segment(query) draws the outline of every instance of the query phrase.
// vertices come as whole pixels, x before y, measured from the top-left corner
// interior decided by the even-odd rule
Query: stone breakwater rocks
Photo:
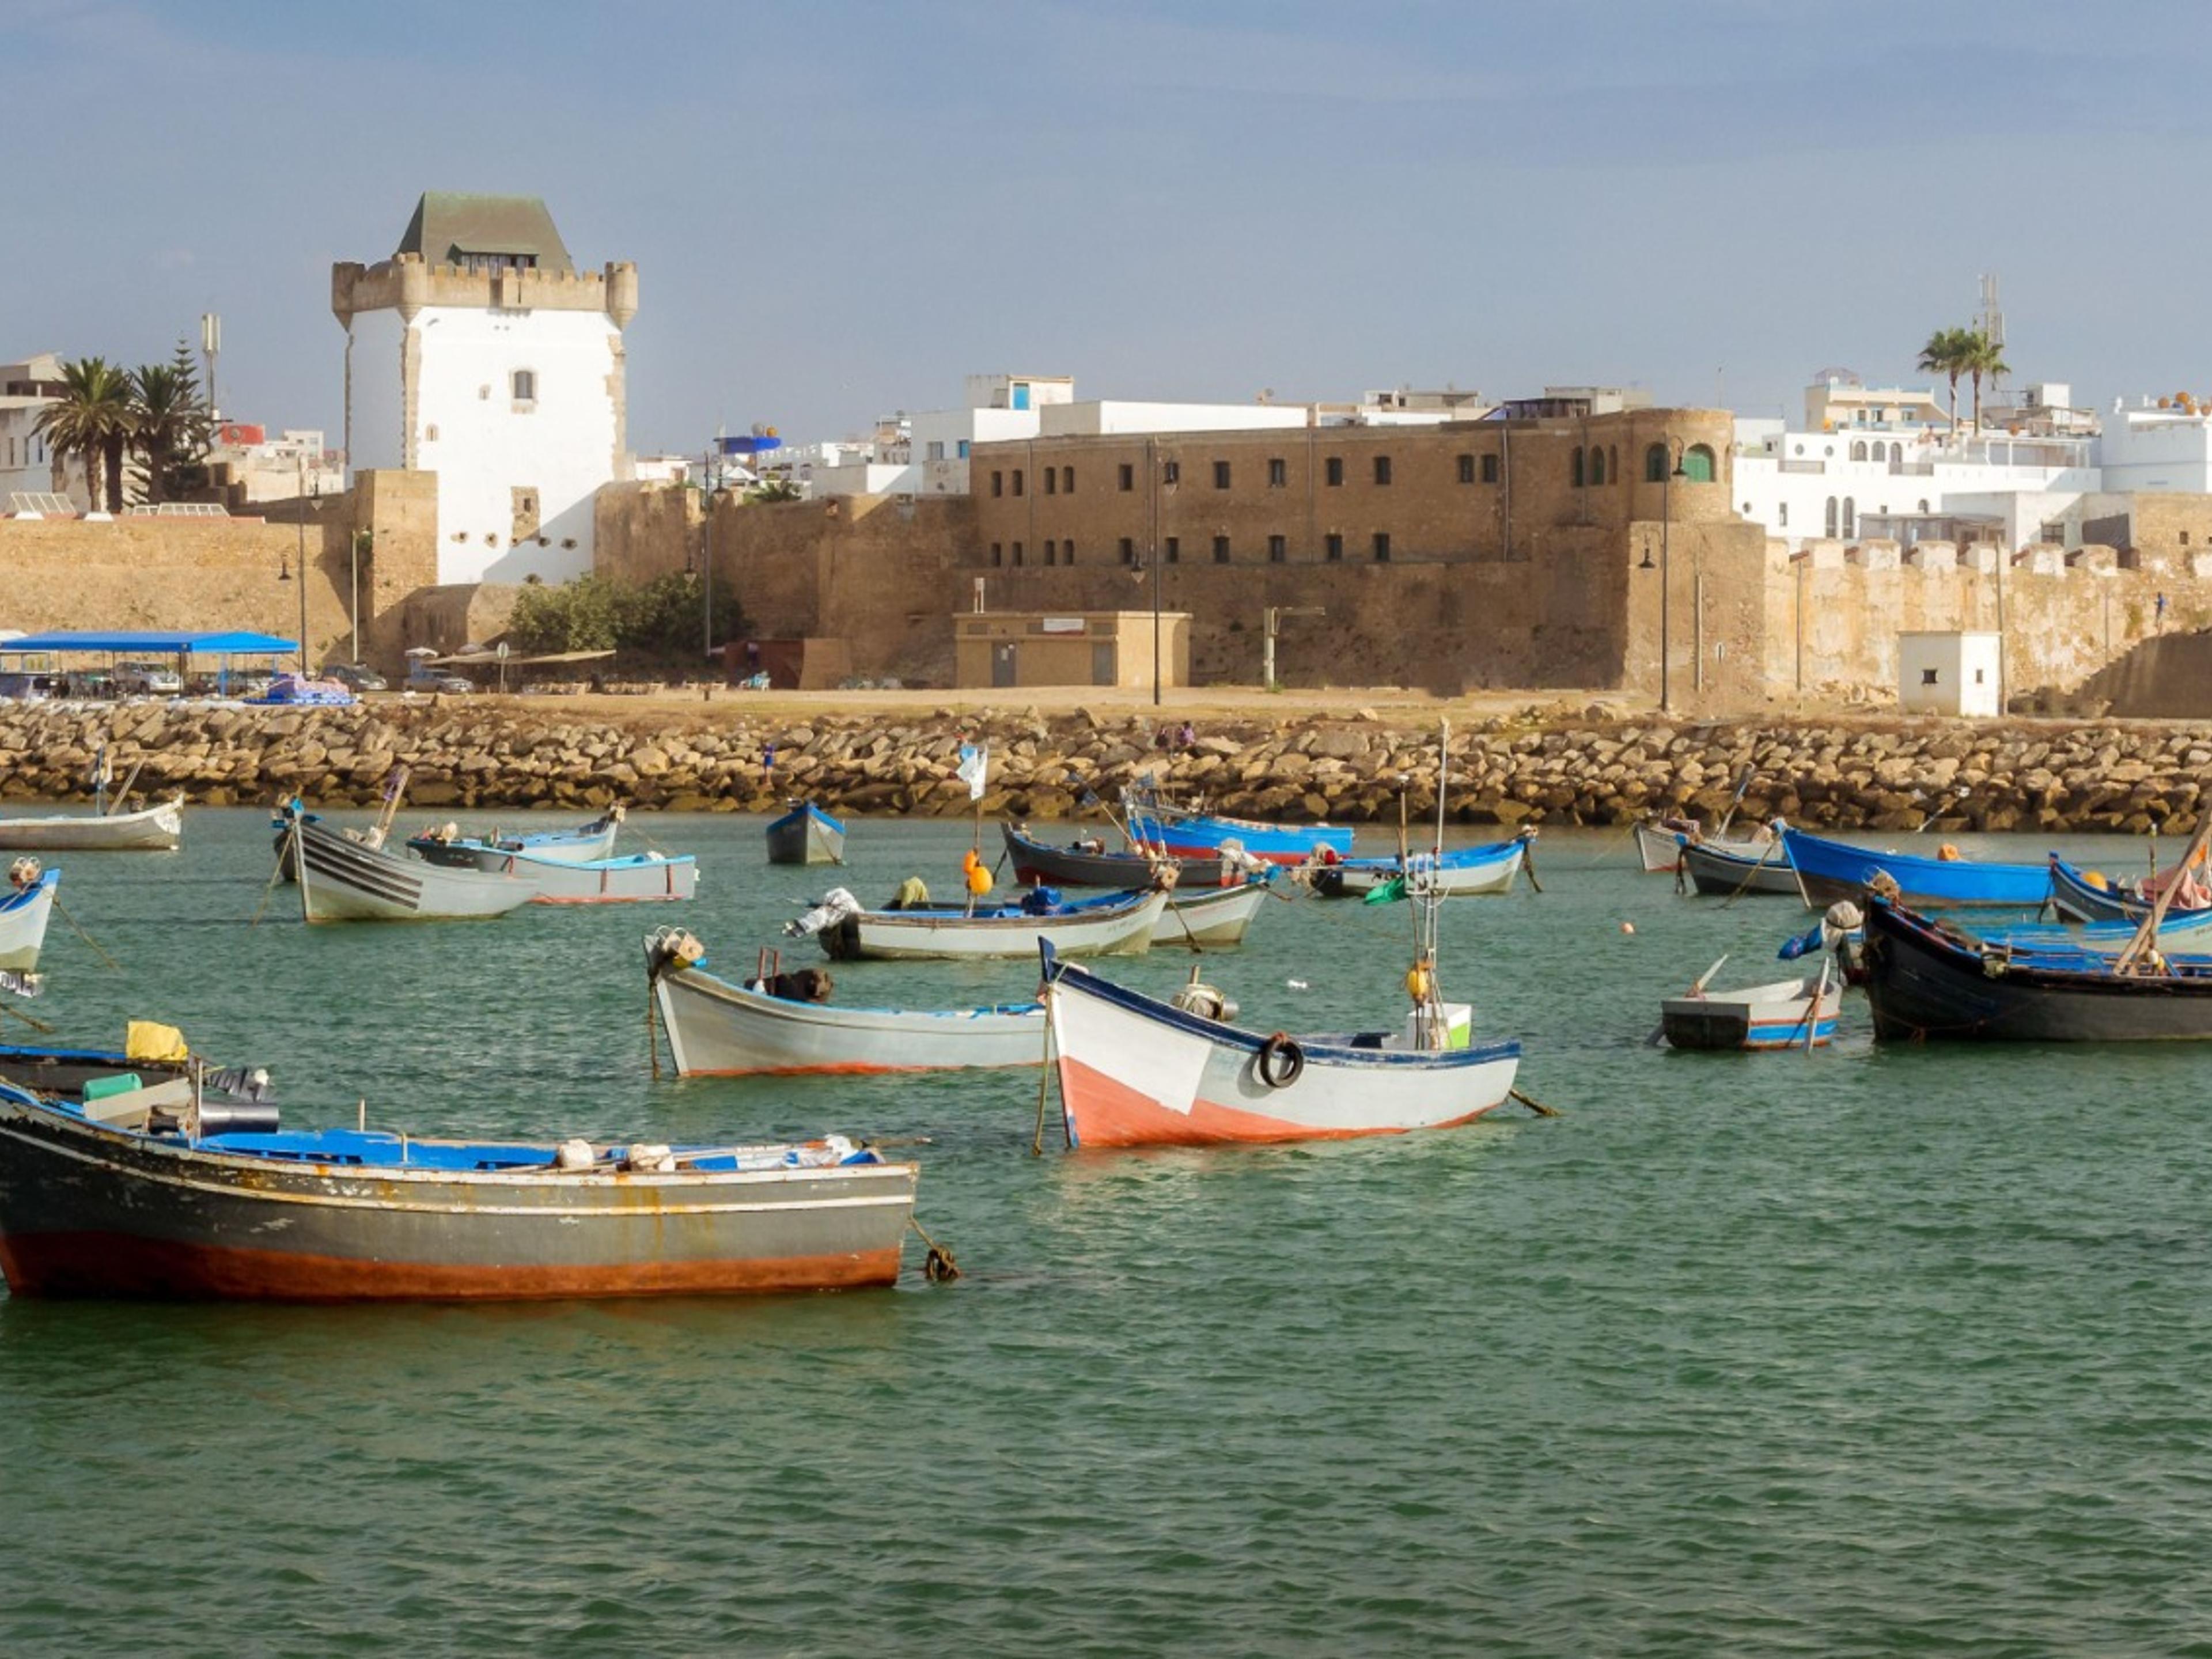
[[[926,717],[830,713],[807,719],[751,715],[740,701],[595,718],[524,702],[439,702],[290,710],[143,703],[98,707],[42,704],[0,708],[0,799],[82,799],[95,753],[105,744],[118,779],[136,767],[135,803],[177,789],[203,805],[263,805],[295,791],[319,805],[372,805],[396,766],[410,769],[409,808],[596,808],[617,800],[649,810],[767,811],[802,793],[842,812],[963,816],[971,803],[955,770],[962,740],[988,739],[993,757],[984,816],[1054,819],[1080,816],[1084,788],[1106,798],[1148,773],[1176,798],[1202,797],[1214,811],[1282,821],[1395,822],[1401,780],[1416,818],[1434,811],[1437,733],[1378,718],[1215,719],[1184,749],[1155,748],[1149,723],[1122,715],[934,710]],[[1594,708],[1583,716],[1494,719],[1454,728],[1449,814],[1467,824],[1621,825],[1653,812],[1723,812],[1743,768],[1754,773],[1740,811],[1817,827],[1907,830],[1931,815],[1939,830],[2172,832],[2193,828],[2212,757],[2212,724],[1885,720],[1657,723]]]

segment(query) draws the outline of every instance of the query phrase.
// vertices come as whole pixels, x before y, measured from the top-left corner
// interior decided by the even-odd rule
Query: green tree
[[[1972,342],[1976,337],[1974,331],[1964,327],[1936,330],[1922,348],[1917,362],[1919,370],[1942,374],[1948,378],[1951,408],[1951,423],[1954,435],[1958,428],[1958,382],[1967,371]]]
[[[777,477],[767,480],[745,491],[743,499],[745,504],[770,504],[799,501],[803,497],[798,486],[787,478]]]
[[[508,623],[507,636],[511,645],[529,655],[611,649],[617,646],[617,586],[599,576],[585,576],[556,586],[529,581],[518,598]]]
[[[204,458],[209,446],[210,420],[187,345],[180,339],[171,363],[140,367],[131,374],[133,445],[143,459],[147,500],[158,502],[177,493],[180,469]]]
[[[122,498],[124,459],[133,437],[132,380],[122,369],[95,356],[62,364],[63,394],[41,410],[33,429],[44,434],[54,456],[58,478],[64,457],[76,455],[85,468],[90,510],[119,511]]]
[[[1970,331],[1962,347],[1962,361],[1965,372],[1971,377],[1972,385],[1973,425],[1978,434],[1982,427],[1982,387],[1985,377],[1993,383],[1997,378],[2011,372],[2009,364],[2004,361],[2002,346],[1980,330]]]

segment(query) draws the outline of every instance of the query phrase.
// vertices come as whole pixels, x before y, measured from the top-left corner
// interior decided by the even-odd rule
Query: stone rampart
[[[0,798],[82,798],[93,753],[105,742],[119,772],[137,766],[143,794],[179,788],[207,805],[264,803],[295,790],[317,805],[372,804],[397,764],[410,767],[410,803],[422,809],[632,805],[648,809],[766,811],[795,793],[847,812],[963,816],[971,805],[955,769],[963,738],[988,738],[994,762],[985,817],[1074,817],[1084,787],[1107,797],[1149,772],[1178,796],[1201,795],[1222,811],[1290,821],[1395,822],[1401,776],[1417,816],[1434,811],[1436,734],[1376,720],[1244,719],[1214,724],[1186,749],[1159,750],[1139,718],[939,710],[921,718],[756,715],[731,702],[615,719],[565,713],[556,706],[436,699],[337,709],[213,708],[144,703],[96,708],[35,705],[0,709]],[[1454,736],[1449,811],[1463,824],[1623,824],[1653,811],[1721,811],[1742,767],[1756,770],[1741,811],[1756,818],[1779,813],[1807,826],[1911,830],[1933,814],[1937,829],[2179,832],[2194,824],[2212,754],[2212,723],[1888,720],[1668,725],[1625,720],[1596,704],[1581,714],[1487,721]],[[762,749],[773,741],[777,765],[764,775]]]

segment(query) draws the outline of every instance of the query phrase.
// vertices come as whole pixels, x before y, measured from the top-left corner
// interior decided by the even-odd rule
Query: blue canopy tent
[[[22,635],[0,642],[0,655],[46,655],[66,653],[102,653],[118,656],[214,656],[219,659],[218,690],[227,693],[231,657],[287,656],[301,651],[298,641],[251,631],[194,632],[165,631],[64,631]]]

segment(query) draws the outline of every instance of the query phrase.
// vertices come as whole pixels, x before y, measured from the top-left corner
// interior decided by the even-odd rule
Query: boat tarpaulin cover
[[[134,1062],[183,1062],[190,1060],[190,1052],[180,1029],[161,1023],[134,1019],[126,1023],[126,1060]]]
[[[132,631],[61,631],[23,635],[0,644],[0,653],[18,653],[78,651],[153,654],[170,654],[189,652],[196,654],[280,655],[295,653],[299,648],[297,641],[249,631],[206,632]]]

